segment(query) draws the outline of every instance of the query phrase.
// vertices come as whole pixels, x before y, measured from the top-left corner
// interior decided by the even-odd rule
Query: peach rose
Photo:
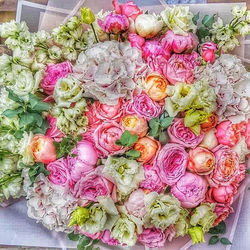
[[[206,132],[213,128],[217,125],[218,120],[218,116],[216,114],[212,113],[211,116],[208,117],[206,121],[201,124],[201,129],[205,132]]]

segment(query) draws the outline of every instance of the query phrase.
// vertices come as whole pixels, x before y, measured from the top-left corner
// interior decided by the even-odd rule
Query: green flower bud
[[[87,208],[81,207],[77,207],[75,211],[72,213],[71,218],[69,225],[69,227],[71,227],[75,225],[79,225],[79,226],[83,225],[85,221],[89,218],[89,210]]]
[[[205,243],[204,234],[202,228],[198,226],[194,227],[193,227],[189,229],[188,230],[189,235],[191,236],[193,245],[197,243],[201,243],[201,242]]]
[[[92,24],[95,20],[95,16],[91,10],[89,8],[85,7],[83,8],[81,8],[81,18],[82,22],[88,24]]]

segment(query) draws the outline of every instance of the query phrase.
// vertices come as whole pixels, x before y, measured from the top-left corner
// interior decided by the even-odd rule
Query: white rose
[[[247,7],[245,6],[241,7],[237,5],[235,6],[234,6],[232,10],[232,14],[236,17],[239,18],[243,17],[247,9]]]

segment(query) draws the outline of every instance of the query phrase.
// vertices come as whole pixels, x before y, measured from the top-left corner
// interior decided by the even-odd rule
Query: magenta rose
[[[184,147],[178,144],[172,143],[168,143],[161,149],[153,165],[159,169],[159,175],[163,183],[165,183],[168,185],[172,185],[176,183],[185,173],[188,161],[188,154],[185,150]]]
[[[135,33],[129,33],[128,35],[128,39],[132,47],[135,47],[139,49],[140,50],[142,50],[143,45],[145,44],[145,40],[144,38],[140,36]]]
[[[205,198],[205,197],[207,190],[208,184],[207,186],[207,181],[202,177],[198,175],[192,173],[186,172],[184,176],[183,176],[171,187],[171,191],[174,196],[181,202],[181,206],[185,208],[193,208],[199,205]]]
[[[40,84],[40,86],[44,91],[46,94],[51,95],[53,94],[54,90],[54,88],[58,79],[66,77],[70,73],[72,73],[72,66],[70,62],[68,61],[63,62],[58,64],[51,64],[47,65],[46,72],[45,70],[45,75]]]
[[[48,116],[47,114],[47,118],[46,116],[48,122],[50,126],[47,130],[45,135],[49,136],[50,137],[56,141],[57,142],[61,141],[64,136],[64,134],[57,128],[56,123],[56,118],[55,118],[49,114]]]
[[[199,136],[192,132],[192,130],[184,125],[184,119],[180,118],[181,119],[176,118],[169,127],[168,129],[168,133],[170,140],[170,142],[176,143],[188,148],[194,148],[198,146],[202,141],[204,137],[204,133],[202,130]]]
[[[145,165],[143,166],[144,170],[144,174],[145,178],[142,182],[141,181],[139,187],[143,189],[149,190],[153,192],[154,191],[159,193],[163,191],[166,186],[167,185],[163,183],[160,178],[157,171],[156,166],[149,165]]]
[[[216,162],[215,163],[215,167],[212,173],[208,176],[206,176],[211,187],[218,187],[218,185],[222,185],[225,186],[229,185],[235,181],[240,172],[240,167],[238,154],[232,150],[229,146],[221,145],[216,146],[212,151],[214,152]]]
[[[66,158],[61,158],[57,160],[48,164],[46,168],[50,173],[48,177],[49,180],[54,184],[60,186],[72,188],[74,186],[74,182],[71,177],[70,172],[70,170],[68,166],[68,162]]]
[[[194,69],[199,63],[198,59],[199,55],[199,54],[194,51],[190,54],[173,54],[169,60],[166,69],[163,73],[165,76],[170,82],[170,83],[174,84],[178,82],[193,83],[194,79]]]
[[[101,241],[106,244],[110,245],[115,246],[120,244],[118,240],[110,237],[111,232],[109,231],[111,230],[105,230],[102,236]]]
[[[95,143],[95,147],[104,155],[102,156],[107,156],[115,154],[123,153],[125,150],[124,148],[115,144],[116,141],[120,138],[124,131],[123,127],[121,125],[114,121],[106,121],[101,124],[97,127],[93,133],[93,138]]]
[[[126,114],[135,114],[147,120],[147,121],[151,120],[151,119],[159,116],[162,112],[162,107],[156,102],[150,99],[150,98],[146,93],[142,93],[136,95],[131,102],[128,102],[125,109]]]
[[[172,30],[168,30],[165,34],[161,39],[161,43],[163,47],[169,49],[169,46],[174,53],[191,52],[191,51],[196,49],[198,44],[198,39],[196,35],[192,33],[188,33],[188,35],[186,36],[179,35],[175,34],[174,33]]]

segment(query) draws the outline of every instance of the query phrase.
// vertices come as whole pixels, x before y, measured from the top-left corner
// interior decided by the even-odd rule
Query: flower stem
[[[95,38],[96,42],[98,43],[99,42],[94,28],[93,23],[91,23],[91,25]]]

